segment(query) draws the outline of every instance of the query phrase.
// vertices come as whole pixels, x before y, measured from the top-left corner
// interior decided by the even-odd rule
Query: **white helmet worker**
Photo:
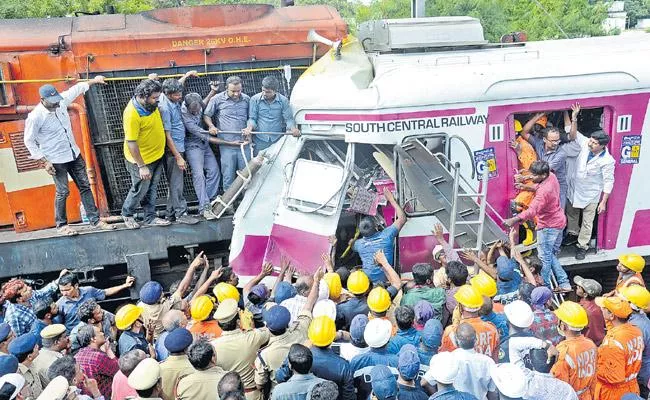
[[[504,306],[504,312],[508,321],[516,327],[524,329],[528,328],[532,325],[534,318],[533,312],[530,306],[522,300],[517,300]]]

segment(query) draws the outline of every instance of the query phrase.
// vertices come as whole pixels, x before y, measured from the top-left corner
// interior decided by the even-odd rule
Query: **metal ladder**
[[[453,166],[454,177],[453,182],[453,193],[451,214],[451,218],[448,229],[451,238],[455,238],[456,226],[466,226],[475,231],[476,239],[476,244],[471,248],[477,252],[481,250],[483,243],[483,234],[486,214],[487,194],[489,174],[485,172],[481,178],[481,184],[478,192],[474,191],[467,193],[461,193],[460,179],[465,179],[460,173],[460,163],[456,162]],[[464,219],[458,220],[458,206],[461,198],[474,198],[476,203],[478,203],[478,218],[474,220],[468,220]],[[471,213],[465,212],[467,216],[475,214],[475,210],[471,208]]]
[[[457,243],[460,247],[479,250],[484,246],[488,246],[499,240],[507,241],[507,236],[498,224],[487,213],[488,206],[494,215],[501,218],[490,206],[487,201],[487,175],[482,176],[482,184],[479,191],[473,190],[471,185],[460,172],[460,164],[451,162],[443,153],[432,153],[418,140],[413,140],[394,147],[394,151],[401,161],[400,175],[404,176],[411,190],[415,192],[418,200],[428,211],[424,213],[415,213],[415,215],[435,215],[450,233],[449,243]]]

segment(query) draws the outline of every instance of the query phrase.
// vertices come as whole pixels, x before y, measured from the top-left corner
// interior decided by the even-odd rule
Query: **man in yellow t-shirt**
[[[166,142],[166,137],[160,113],[158,109],[158,104],[162,91],[162,86],[158,81],[146,79],[137,86],[134,92],[134,96],[129,102],[123,112],[123,125],[125,134],[124,153],[127,168],[131,177],[132,185],[122,207],[122,214],[126,227],[130,229],[140,228],[140,224],[134,218],[135,211],[141,204],[144,211],[144,224],[161,226],[170,224],[169,221],[156,217],[155,210],[157,186],[163,169],[163,158]]]

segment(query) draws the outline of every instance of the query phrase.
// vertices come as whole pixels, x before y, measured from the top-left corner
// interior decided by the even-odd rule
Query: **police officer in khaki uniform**
[[[192,344],[193,336],[187,329],[178,327],[171,331],[164,339],[164,344],[169,353],[169,357],[160,363],[162,388],[162,396],[163,400],[174,400],[176,397],[176,390],[178,382],[184,377],[196,371],[195,370],[184,351]]]
[[[244,331],[240,330],[240,320],[237,302],[233,299],[225,299],[218,307],[214,317],[223,331],[221,336],[211,341],[216,353],[216,364],[225,370],[238,372],[242,380],[247,400],[262,400],[261,392],[257,389],[254,379],[254,364],[258,350],[270,340],[270,332],[266,328]]]
[[[30,368],[40,380],[43,389],[49,384],[49,380],[47,376],[48,370],[52,363],[63,356],[62,351],[70,348],[70,342],[64,324],[53,324],[45,327],[40,334],[42,341],[43,348],[39,352],[38,356],[34,360]]]
[[[143,310],[141,316],[145,326],[154,325],[154,340],[157,340],[164,330],[162,323],[162,319],[165,313],[172,309],[181,309],[182,305],[182,298],[191,285],[195,270],[201,266],[208,267],[208,262],[202,251],[195,258],[188,268],[184,277],[179,284],[177,289],[167,298],[163,296],[163,286],[158,282],[154,281],[150,281],[144,284],[140,291],[140,301],[138,304]]]
[[[153,358],[146,358],[140,362],[128,377],[128,385],[136,391],[138,395],[135,399],[142,400],[163,400],[159,397],[161,393],[160,365]]]
[[[275,376],[275,371],[281,367],[288,354],[292,344],[304,342],[307,338],[307,332],[312,319],[311,313],[318,298],[320,281],[323,275],[320,269],[314,275],[314,281],[306,302],[296,321],[289,325],[291,316],[289,310],[282,306],[277,305],[264,312],[264,321],[271,334],[268,345],[259,351],[255,360],[255,383],[258,389],[266,393],[276,385]]]
[[[187,353],[190,362],[196,371],[186,376],[179,381],[177,388],[177,400],[211,400],[218,399],[217,390],[217,385],[221,379],[227,372],[215,364],[215,353],[213,348],[207,340],[201,339],[188,348]]]
[[[37,342],[37,338],[33,333],[29,332],[18,337],[11,342],[8,348],[9,352],[15,356],[19,362],[18,372],[25,378],[25,385],[22,391],[24,400],[34,400],[40,395],[43,389],[40,380],[31,368],[33,362],[39,354],[39,350]]]

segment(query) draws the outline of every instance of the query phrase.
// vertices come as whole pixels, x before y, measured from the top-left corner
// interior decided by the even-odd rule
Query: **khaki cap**
[[[237,301],[233,299],[226,299],[218,305],[216,312],[214,314],[214,319],[220,322],[225,323],[230,321],[237,315],[239,310]]]
[[[47,326],[41,331],[40,336],[45,339],[50,339],[58,336],[65,332],[66,330],[65,326],[62,324],[52,324]]]
[[[128,377],[128,385],[135,390],[148,390],[155,386],[160,378],[160,366],[158,362],[151,358],[146,358],[140,362]]]

